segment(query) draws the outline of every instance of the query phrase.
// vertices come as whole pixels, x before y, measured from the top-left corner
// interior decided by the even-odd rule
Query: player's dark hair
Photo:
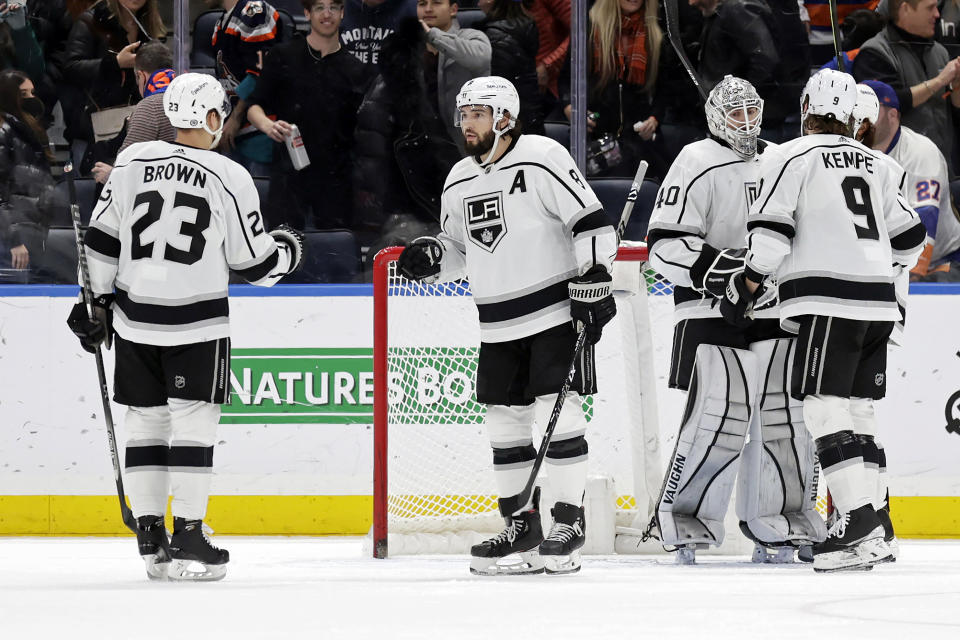
[[[803,122],[804,131],[807,133],[820,133],[835,134],[852,137],[851,123],[844,123],[830,116],[812,115],[807,115]]]
[[[162,69],[168,69],[173,67],[173,55],[169,48],[164,44],[158,41],[151,41],[140,46],[136,52],[135,65],[135,69],[150,74]]]

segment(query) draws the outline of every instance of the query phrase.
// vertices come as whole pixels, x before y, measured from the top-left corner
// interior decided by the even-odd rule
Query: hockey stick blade
[[[99,345],[95,348],[95,354],[101,398],[106,426],[108,443],[123,523],[133,532],[137,531],[136,519],[126,502],[119,457],[110,402],[102,351]],[[82,292],[89,319],[95,320],[92,301],[92,293],[88,266],[85,253],[81,218],[73,175],[73,165],[68,162],[64,166],[70,200],[70,209],[83,285]]]
[[[664,6],[665,22],[667,33],[667,37],[691,80],[705,104],[709,96],[708,95],[697,72],[694,69],[684,49],[679,34],[679,21],[677,4],[677,0],[664,0]]]

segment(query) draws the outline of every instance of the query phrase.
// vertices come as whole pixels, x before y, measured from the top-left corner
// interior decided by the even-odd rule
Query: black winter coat
[[[424,37],[422,26],[414,19],[403,22],[396,32],[384,40],[380,55],[379,74],[368,89],[358,112],[355,139],[354,181],[356,194],[355,213],[356,227],[378,232],[391,215],[408,215],[425,222],[437,222],[440,216],[440,198],[446,177],[452,167],[461,157],[457,147],[450,139],[427,94],[423,67]]]
[[[64,54],[62,69],[66,81],[77,87],[86,94],[85,113],[66,114],[68,128],[73,137],[93,141],[93,132],[88,113],[101,109],[135,104],[141,99],[133,69],[120,69],[117,64],[116,53],[129,44],[127,34],[117,18],[111,16],[107,4],[99,4],[80,16],[73,24]],[[138,39],[146,43],[150,38],[141,31]]]
[[[491,75],[503,77],[511,81],[518,91],[521,106],[519,119],[524,133],[544,134],[543,117],[536,73],[536,57],[539,47],[539,38],[537,26],[533,19],[525,17],[512,19],[496,20],[485,19],[473,26],[487,35],[492,48]]]
[[[43,245],[48,233],[52,212],[53,180],[43,146],[28,126],[13,116],[3,113],[0,128],[0,236],[8,248],[25,245],[31,256],[31,263],[42,253]]]

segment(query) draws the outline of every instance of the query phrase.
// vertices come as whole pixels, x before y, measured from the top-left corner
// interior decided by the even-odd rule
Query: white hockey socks
[[[854,423],[850,410],[850,399],[833,396],[819,396],[811,395],[804,398],[804,418],[811,435],[815,438],[821,467],[834,504],[841,513],[849,513],[853,510],[873,502],[876,491],[876,482],[869,474],[864,464],[862,444],[853,432]]]
[[[484,421],[493,452],[493,466],[495,482],[500,496],[512,496],[518,494],[526,484],[536,456],[536,450],[532,443],[532,429],[534,417],[533,406],[519,406],[487,405]]]
[[[152,407],[129,407],[127,411],[124,426],[127,437],[125,452],[125,488],[135,518],[147,515],[165,515],[169,493],[168,458],[171,427],[169,411],[167,405]]]
[[[545,461],[549,490],[548,495],[556,502],[562,502],[578,506],[582,506],[586,482],[587,472],[588,444],[585,438],[586,422],[580,396],[572,391],[566,398],[545,456]],[[538,397],[535,402],[535,410],[537,423],[541,430],[546,429],[556,398],[552,395]]]
[[[872,501],[874,508],[878,510],[884,506],[886,501],[886,492],[885,479],[881,483],[880,474],[880,450],[875,438],[877,431],[877,427],[873,400],[865,398],[850,398],[850,412],[853,419],[854,430],[861,445],[865,469],[869,483],[877,488],[873,496]],[[883,492],[879,490],[883,483]]]
[[[212,476],[213,452],[221,406],[200,401],[189,401],[170,398],[168,402],[171,417],[172,435],[169,457],[170,481],[173,500],[171,509],[174,516],[190,520],[205,518]]]

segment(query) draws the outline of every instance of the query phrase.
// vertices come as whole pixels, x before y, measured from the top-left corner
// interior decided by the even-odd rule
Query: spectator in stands
[[[383,41],[379,73],[366,93],[358,114],[356,136],[354,178],[357,194],[354,227],[362,245],[371,247],[368,255],[371,259],[379,248],[408,242],[437,231],[440,212],[440,198],[447,173],[462,158],[458,148],[448,135],[445,119],[438,116],[427,91],[424,73],[425,33],[415,17],[401,22],[396,31]]]
[[[49,164],[51,159],[45,131],[36,118],[44,112],[43,104],[33,94],[34,86],[29,77],[21,71],[7,70],[0,73],[0,265],[20,269],[35,268],[42,255],[52,213],[51,200],[53,185]]]
[[[957,57],[960,53],[960,17],[960,0],[939,0],[938,8],[940,14],[940,18],[937,24],[935,39],[946,48],[949,57]]]
[[[485,15],[485,19],[475,25],[476,29],[484,33],[490,42],[492,52],[491,56],[490,73],[510,80],[518,91],[520,102],[520,121],[525,133],[545,135],[539,92],[536,59],[539,48],[537,25],[525,11],[525,4],[531,0],[480,0],[478,5]]]
[[[57,101],[61,100],[64,114],[82,108],[79,90],[63,81],[62,67],[66,45],[74,20],[66,0],[27,0],[29,18],[45,59],[45,74],[39,82],[35,81],[37,96],[43,100],[47,109],[46,122],[51,121],[52,111]]]
[[[25,72],[34,82],[39,82],[43,77],[45,70],[45,63],[43,54],[32,27],[27,20],[27,10],[25,5],[11,2],[0,2],[0,69],[18,69]]]
[[[133,71],[137,49],[142,43],[165,36],[165,29],[158,10],[158,0],[99,0],[90,9],[79,16],[72,27],[68,41],[63,68],[65,79],[83,91],[86,97],[85,109],[79,113],[64,113],[70,137],[81,142],[75,144],[75,158],[84,174],[89,172],[98,158],[92,148],[94,134],[90,116],[91,112],[135,104],[140,98]]]
[[[809,42],[813,45],[823,45],[824,50],[831,50],[834,44],[831,23],[829,0],[801,0],[808,16]],[[838,17],[842,25],[846,23],[848,16],[856,11],[867,11],[874,13],[878,6],[878,0],[845,0],[837,3]],[[822,64],[823,60],[816,60],[816,64]],[[847,30],[843,29],[845,36]],[[848,50],[845,46],[843,50]]]
[[[425,75],[429,94],[436,97],[434,104],[441,119],[446,123],[449,136],[463,152],[463,137],[455,124],[455,104],[456,94],[467,81],[476,77],[490,75],[491,47],[486,35],[474,29],[461,29],[456,18],[458,6],[455,0],[417,0],[417,15],[426,34]]]
[[[937,0],[890,0],[889,9],[892,22],[862,46],[853,64],[853,75],[858,81],[879,80],[891,86],[896,91],[903,123],[915,131],[930,138],[950,162],[954,145],[953,119],[960,105],[960,91],[953,91],[947,99],[944,94],[949,85],[960,79],[960,59],[951,59],[945,48],[934,40],[935,26],[938,15]]]
[[[216,72],[231,101],[232,111],[224,125],[220,149],[256,176],[268,176],[273,159],[273,142],[247,121],[248,101],[256,86],[264,56],[279,40],[279,14],[273,6],[263,0],[221,0],[224,13],[213,34],[212,43],[217,63]]]
[[[277,143],[271,173],[269,208],[266,212],[270,228],[285,222],[298,229],[305,229],[308,221],[318,229],[351,227],[352,221],[352,204],[351,155],[358,108],[362,100],[367,82],[365,66],[341,45],[338,32],[344,12],[341,0],[302,0],[305,16],[309,19],[311,31],[306,38],[297,38],[276,46],[266,59],[248,111],[250,122]],[[294,168],[287,150],[279,145],[292,135],[292,125],[297,125],[310,165],[298,171]]]
[[[853,62],[858,54],[861,46],[868,40],[877,34],[885,26],[885,19],[874,11],[863,9],[848,14],[841,26],[843,37],[841,44],[841,54],[846,72],[851,73],[853,66]],[[838,63],[835,54],[822,68],[839,69]]]
[[[536,22],[539,36],[539,48],[536,56],[538,85],[542,98],[541,110],[545,119],[549,118],[559,103],[560,91],[560,73],[569,59],[571,7],[570,0],[532,0],[528,12]]]
[[[139,90],[143,98],[137,105],[126,126],[126,133],[117,154],[134,143],[159,140],[173,142],[177,133],[164,113],[162,96],[175,76],[172,53],[163,43],[155,41],[142,45],[138,50],[134,69]],[[113,165],[98,161],[91,172],[97,183],[104,184],[109,176]]]
[[[377,74],[381,46],[384,39],[394,32],[402,19],[417,16],[417,0],[345,0],[344,17],[341,27],[341,39],[343,46],[363,63],[368,74],[372,76]]]
[[[920,217],[927,231],[928,243],[917,264],[911,272],[915,279],[960,280],[960,225],[951,203],[951,193],[946,159],[930,139],[901,124],[899,94],[889,85],[879,81],[864,81],[877,95],[880,113],[876,123],[866,138],[872,138],[872,147],[889,155],[903,168],[907,175],[904,196]]]
[[[589,112],[587,127],[593,138],[600,138],[607,134],[616,139],[622,159],[617,164],[609,154],[602,175],[633,176],[640,161],[646,159],[651,165],[649,172],[650,176],[663,176],[669,165],[656,148],[654,139],[659,123],[653,114],[652,89],[656,85],[663,34],[657,22],[658,6],[655,1],[635,0],[598,0],[589,11],[590,31]],[[570,118],[572,108],[568,103],[564,113]]]

